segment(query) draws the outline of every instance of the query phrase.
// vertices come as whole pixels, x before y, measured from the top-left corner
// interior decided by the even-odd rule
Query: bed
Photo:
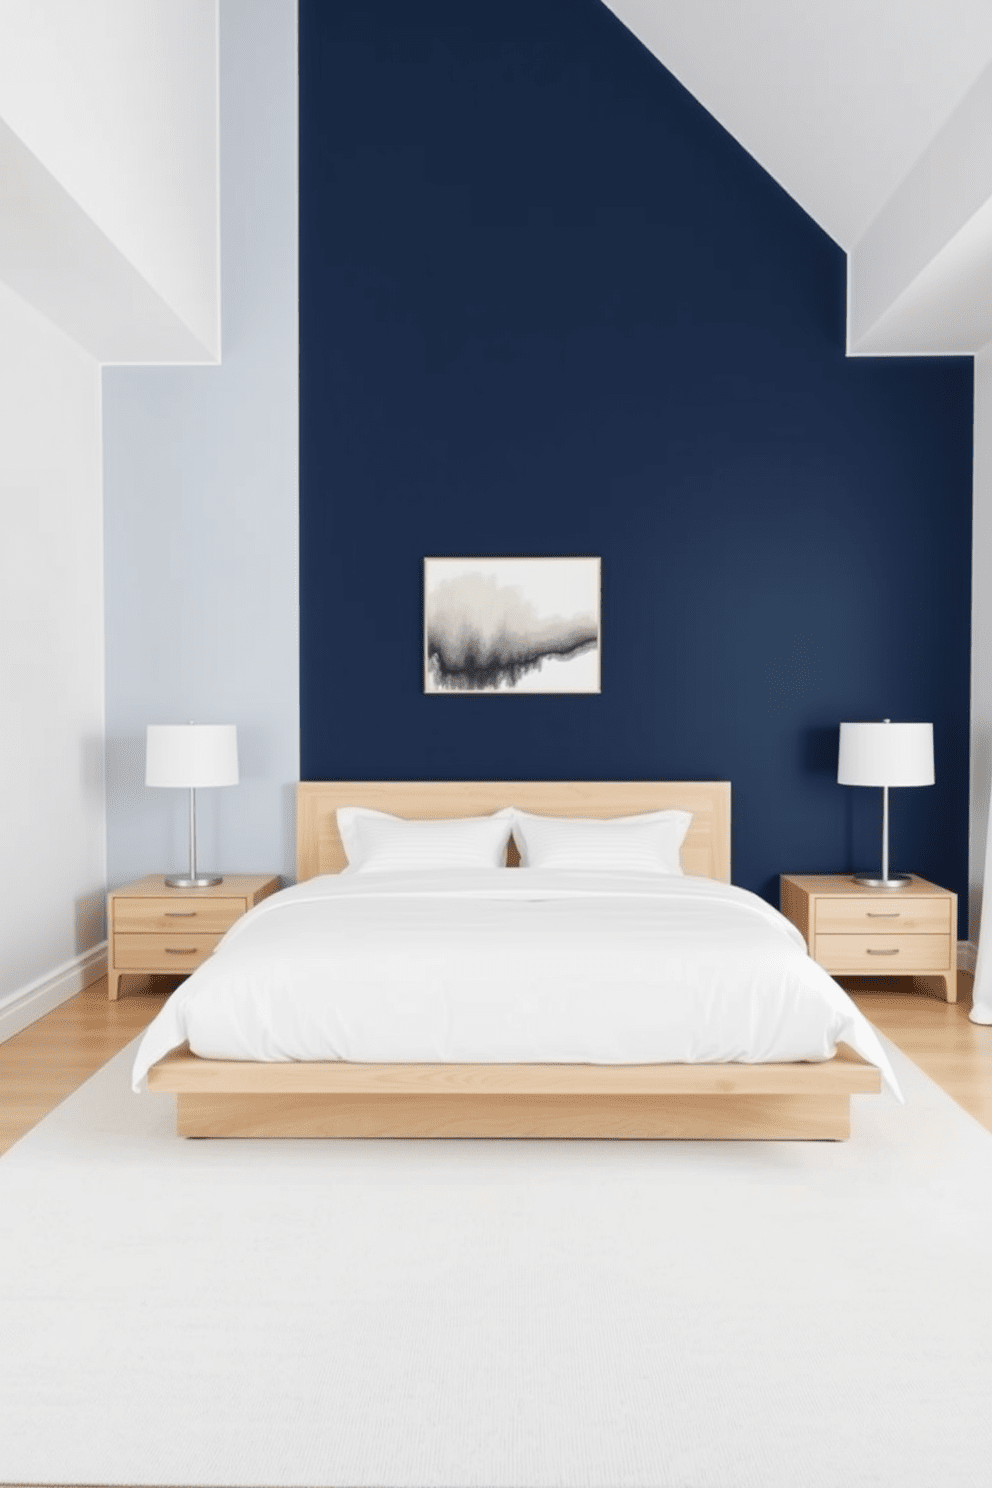
[[[880,1043],[845,994],[803,955],[806,976],[821,976],[845,1006],[839,1026],[847,1030],[828,1055],[768,1062],[703,1058],[703,1062],[584,1059],[581,1049],[547,1061],[514,1058],[512,1041],[494,1058],[301,1058],[263,1052],[262,1057],[205,1057],[179,1042],[181,1026],[168,1004],[146,1033],[135,1068],[135,1089],[145,1075],[149,1090],[175,1094],[178,1134],[189,1137],[385,1137],[843,1139],[850,1134],[850,1096],[897,1088]],[[554,817],[605,819],[673,809],[692,813],[682,848],[679,913],[703,914],[703,901],[743,895],[730,887],[730,788],[727,782],[328,782],[298,786],[297,887],[280,895],[286,924],[305,911],[311,916],[336,916],[344,933],[356,914],[368,913],[369,885],[341,872],[347,861],[338,828],[338,807],[360,805],[410,820],[483,817],[508,805]],[[578,934],[597,910],[568,886],[532,896],[526,872],[501,870],[499,891],[526,925],[533,921],[531,898],[556,901],[559,920]],[[412,903],[407,889],[391,891],[413,925],[431,917],[439,892],[418,888]],[[471,884],[458,890],[462,915],[492,914],[492,893]],[[279,917],[247,931],[269,956]],[[515,961],[493,962],[489,974],[504,978],[508,1002],[513,1000]],[[650,884],[639,896],[651,926],[657,917]],[[216,970],[236,964],[222,944],[212,961]],[[212,966],[208,961],[184,986],[189,987]],[[791,950],[790,976],[800,964]],[[506,862],[517,861],[512,842]]]

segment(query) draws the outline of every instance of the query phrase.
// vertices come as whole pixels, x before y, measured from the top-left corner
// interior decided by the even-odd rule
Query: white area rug
[[[848,1144],[182,1142],[173,1135],[171,1099],[128,1091],[132,1046],[0,1159],[0,1483],[400,1486],[738,1488],[985,1488],[992,1482],[992,1137],[893,1050],[908,1107],[884,1097],[858,1097]]]

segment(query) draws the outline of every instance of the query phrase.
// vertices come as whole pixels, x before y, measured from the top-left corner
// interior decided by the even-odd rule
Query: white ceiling
[[[607,5],[692,94],[844,249],[851,249],[942,125],[992,60],[992,0],[604,0]]]

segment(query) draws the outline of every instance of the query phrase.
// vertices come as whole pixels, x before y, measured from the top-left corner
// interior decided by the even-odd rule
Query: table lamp
[[[187,876],[167,876],[164,882],[173,887],[205,887],[222,882],[222,875],[198,873],[196,855],[196,816],[195,793],[197,788],[238,784],[236,725],[190,725],[148,725],[147,730],[146,753],[146,786],[189,788],[189,872]]]
[[[841,723],[837,782],[849,785],[882,787],[883,794],[881,878],[860,873],[853,875],[855,882],[876,888],[899,888],[912,881],[908,874],[889,874],[889,819],[888,792],[890,787],[933,785],[934,780],[933,736],[931,723],[892,723],[889,719],[879,723]]]

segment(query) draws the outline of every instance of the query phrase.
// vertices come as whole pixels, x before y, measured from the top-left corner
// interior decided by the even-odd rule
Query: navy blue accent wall
[[[727,778],[733,783],[733,878],[777,903],[777,874],[871,866],[879,861],[880,793],[836,785],[837,723],[842,719],[933,720],[938,785],[892,793],[892,867],[906,866],[965,894],[967,872],[972,366],[969,359],[845,359],[845,255],[596,0],[300,0],[301,680],[302,778]],[[424,696],[421,685],[423,556],[558,554],[603,556],[603,695],[594,697]]]

